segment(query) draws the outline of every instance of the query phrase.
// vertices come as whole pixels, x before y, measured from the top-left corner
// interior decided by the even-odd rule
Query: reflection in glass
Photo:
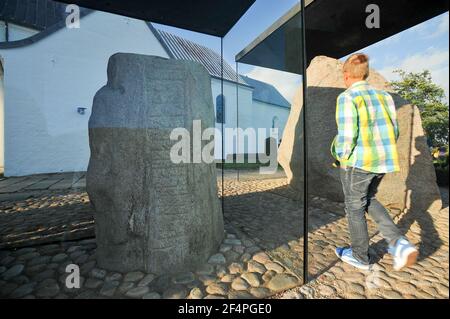
[[[302,45],[300,21],[276,17],[266,11],[261,13],[255,5],[236,26],[248,29],[250,33],[258,32],[256,40],[244,44],[252,43],[236,55],[237,67],[244,83],[237,87],[238,98],[236,127],[255,132],[255,143],[250,141],[248,132],[238,141],[234,165],[238,175],[225,181],[230,187],[242,190],[225,198],[225,207],[224,216],[237,229],[254,242],[256,246],[266,254],[299,284],[303,282],[304,271],[303,254],[304,226],[303,189],[302,138],[303,120],[301,114],[302,104]],[[269,21],[279,20],[274,24],[280,27],[282,19],[289,23],[270,35],[270,24],[260,29],[258,24],[252,25],[252,21]],[[237,38],[238,29],[233,29],[225,39],[230,42]],[[268,170],[271,160],[276,161],[275,170]],[[298,6],[298,1],[290,4]]]

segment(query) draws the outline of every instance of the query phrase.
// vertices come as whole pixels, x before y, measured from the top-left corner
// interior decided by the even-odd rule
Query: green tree
[[[395,92],[411,103],[417,106],[420,110],[424,129],[427,136],[433,147],[448,145],[449,131],[449,106],[444,102],[445,98],[444,90],[433,82],[431,76],[430,72],[426,70],[418,73],[406,72],[401,70],[394,71],[400,75],[400,80],[391,82],[391,85]]]

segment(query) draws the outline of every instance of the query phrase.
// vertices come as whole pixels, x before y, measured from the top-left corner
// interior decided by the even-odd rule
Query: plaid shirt
[[[399,162],[396,144],[399,134],[398,124],[394,102],[391,96],[386,92],[372,88],[366,81],[360,81],[355,83],[337,98],[336,118],[338,133],[333,142],[331,150],[333,156],[342,165],[360,168],[366,171],[377,173],[386,173],[399,171]]]

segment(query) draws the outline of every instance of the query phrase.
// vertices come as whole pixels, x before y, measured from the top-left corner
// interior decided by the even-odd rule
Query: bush
[[[449,157],[448,146],[445,154],[438,156],[434,161],[434,165],[436,173],[437,182],[439,186],[448,186],[449,184]]]
[[[447,186],[448,188],[449,182],[449,167],[447,166],[445,167],[438,167],[436,168],[436,172],[437,184],[440,186]]]

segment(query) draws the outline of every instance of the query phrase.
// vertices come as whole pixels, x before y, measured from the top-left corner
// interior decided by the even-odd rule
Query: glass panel
[[[225,123],[225,98],[223,94],[221,94],[217,96],[216,101],[216,122],[219,123]]]
[[[442,4],[422,6],[420,1],[408,1],[407,13],[403,1],[387,2],[381,11],[388,18],[403,12],[406,19],[393,19],[387,28],[366,31],[363,1],[350,0],[336,8],[335,1],[306,1],[312,5],[307,23],[308,47],[315,49],[306,55],[298,0],[258,0],[224,39],[209,36],[98,11],[42,0],[37,7],[35,1],[6,1],[0,12],[0,298],[38,297],[65,298],[130,297],[199,298],[214,294],[229,298],[267,297],[302,284],[307,265],[311,280],[334,268],[330,275],[323,276],[337,292],[349,287],[345,282],[351,280],[357,293],[362,294],[360,286],[379,289],[382,267],[391,267],[392,260],[384,257],[387,246],[374,222],[369,219],[370,252],[381,265],[367,276],[338,260],[333,248],[350,244],[340,176],[329,150],[337,131],[335,124],[336,97],[346,89],[342,80],[342,61],[324,57],[312,60],[317,55],[341,56],[443,12]],[[392,88],[400,130],[398,146],[400,172],[387,175],[380,186],[379,199],[398,224],[401,232],[420,248],[420,262],[390,282],[391,286],[402,284],[411,296],[424,296],[400,280],[411,279],[427,293],[445,295],[422,277],[424,265],[448,260],[448,172],[448,108],[441,91],[432,85],[427,73],[405,74]],[[364,49],[373,60],[373,69],[391,70],[392,55],[379,53],[381,45],[393,52],[418,57],[421,49],[434,46],[435,38],[448,46],[448,13],[411,30]],[[403,100],[406,90],[434,92],[436,96],[428,113],[419,99],[417,108]],[[372,70],[368,82],[384,90],[386,81]],[[64,279],[78,267],[82,277],[78,287],[76,274],[69,282]],[[444,272],[439,268],[432,276],[445,283]],[[423,38],[419,29],[440,31]],[[430,51],[430,61],[442,60],[440,54]],[[440,63],[433,71],[439,76],[446,65]],[[303,76],[305,58],[309,64],[308,79]],[[308,85],[306,106],[303,98],[306,81]],[[412,63],[398,63],[406,68]]]
[[[403,99],[407,92],[420,92],[425,82],[431,83],[430,78],[418,85],[416,80],[425,76],[418,71],[427,69],[432,58],[423,59],[417,58],[430,54],[424,49],[441,41],[448,47],[448,31],[440,40],[418,35],[418,30],[432,30],[448,19],[448,15],[436,18],[380,42],[379,41],[429,17],[431,11],[438,10],[439,4],[421,7],[419,2],[409,1],[407,10],[398,2],[384,2],[376,6],[359,1],[350,1],[337,5],[331,1],[315,1],[307,13],[306,22],[309,66],[307,83],[308,87],[307,116],[309,165],[308,176],[310,200],[309,220],[310,258],[309,267],[311,278],[324,278],[322,282],[334,288],[339,297],[349,297],[351,289],[347,282],[353,282],[353,296],[369,297],[376,293],[385,298],[386,294],[383,273],[392,273],[392,256],[387,253],[388,243],[399,234],[406,235],[420,250],[419,263],[404,270],[408,282],[415,282],[415,286],[427,285],[417,271],[431,254],[438,254],[442,242],[439,227],[431,219],[437,217],[442,206],[441,198],[434,174],[433,161],[430,157],[430,146],[445,148],[435,161],[444,167],[449,167],[445,149],[448,139],[432,144],[425,140],[435,134],[426,130],[426,124],[419,124],[420,118],[426,122],[427,114],[420,111],[420,101],[417,109]],[[368,83],[376,89],[388,91],[394,99],[400,134],[395,148],[398,153],[399,172],[383,175],[381,185],[370,174],[357,172],[351,175],[353,179],[364,177],[365,182],[370,181],[368,201],[358,192],[358,205],[365,205],[369,242],[369,256],[374,265],[371,271],[362,276],[360,270],[340,261],[334,254],[335,247],[346,247],[352,244],[346,215],[340,175],[343,170],[336,167],[330,149],[333,140],[338,133],[335,114],[337,97],[348,88],[343,79],[342,66],[349,54],[363,52],[369,56],[370,69]],[[391,170],[390,165],[398,159],[392,154],[385,154],[382,148],[392,146],[393,142],[388,139],[367,158],[367,149],[359,144],[354,152],[360,160],[364,153],[364,163],[358,161],[351,164],[369,170]],[[372,131],[388,131],[391,122],[383,117],[367,126],[363,119],[359,118],[360,138],[370,136],[362,133],[369,126]],[[373,116],[375,109],[379,110],[384,104],[371,94],[370,107],[358,109]],[[346,189],[364,193],[364,182],[354,182],[353,186],[346,185]],[[377,28],[368,28],[370,18],[372,23],[392,19],[393,23]],[[389,282],[394,290],[404,284],[399,279]],[[395,21],[396,13],[401,11],[404,18],[400,21]],[[441,123],[441,127],[448,136],[448,123]],[[407,72],[402,75],[391,71],[398,68]],[[390,89],[388,81],[401,80]],[[447,116],[448,105],[440,110]],[[416,56],[415,63],[409,64],[411,56]],[[398,231],[392,226],[391,217],[397,225]],[[394,60],[391,52],[400,52]],[[417,296],[418,290],[410,290],[411,294]],[[370,198],[375,191],[377,201]],[[378,138],[371,136],[375,144]],[[378,202],[387,209],[388,215]],[[438,165],[437,172],[443,172]],[[447,188],[442,193],[449,193]],[[364,90],[362,96],[367,97]],[[351,21],[351,26],[345,21]]]
[[[0,42],[0,117],[2,146],[0,152],[4,159],[4,172],[0,178],[0,297],[17,298],[32,294],[37,297],[57,297],[63,294],[69,298],[128,297],[141,298],[143,293],[169,298],[207,296],[206,285],[219,281],[230,261],[239,261],[244,253],[243,243],[230,235],[224,238],[232,243],[223,243],[224,228],[220,197],[222,192],[221,157],[222,124],[232,121],[233,99],[226,90],[235,92],[234,83],[230,88],[225,84],[235,80],[233,68],[221,63],[221,40],[217,38],[98,11],[81,12],[81,19],[76,18],[78,7],[45,1],[59,17],[42,30],[22,25],[22,19],[9,23],[9,40]],[[82,278],[79,286],[69,290],[62,275],[72,273],[69,263],[79,268]],[[36,284],[33,291],[16,289],[26,280]],[[17,1],[20,10],[37,10],[31,3]],[[45,278],[51,287],[38,286]],[[184,146],[180,151],[172,152],[176,144]],[[231,283],[221,291],[226,297]],[[38,15],[39,21],[53,21]],[[145,287],[129,291],[140,283]]]
[[[298,19],[288,23],[287,28],[276,32],[267,42],[263,41],[238,59],[243,62],[236,65],[240,78],[239,84],[235,84],[237,95],[235,108],[236,118],[226,124],[236,130],[234,148],[230,148],[225,171],[225,206],[224,215],[236,231],[253,243],[257,252],[261,251],[267,259],[254,258],[266,268],[261,279],[271,288],[269,295],[275,293],[272,285],[276,282],[276,274],[271,267],[275,264],[278,271],[285,273],[296,287],[302,284],[304,268],[303,257],[303,171],[302,134],[303,120],[301,114],[302,77],[292,72],[286,72],[284,66],[291,65],[290,71],[297,70],[302,67],[302,54],[291,55],[286,65],[286,57],[295,49],[297,53],[301,52],[301,37],[299,21]],[[230,48],[237,47],[236,53],[256,39],[261,39],[264,32],[294,6],[299,6],[298,1],[286,1],[275,3],[268,1],[257,1],[225,38],[225,57]],[[253,267],[254,261],[250,261],[248,267]]]

